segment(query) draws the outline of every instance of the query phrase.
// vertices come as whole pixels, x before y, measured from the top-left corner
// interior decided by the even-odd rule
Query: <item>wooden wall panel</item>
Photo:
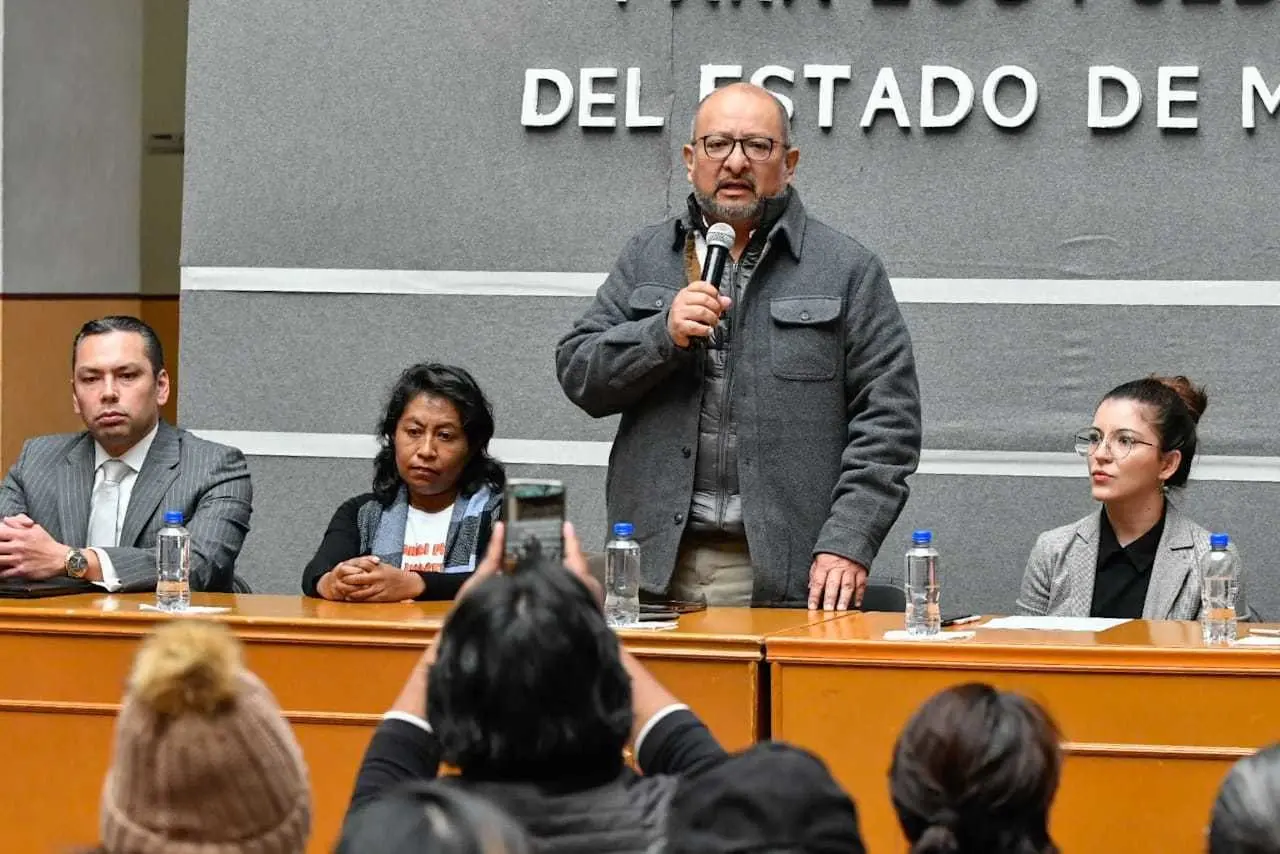
[[[84,427],[71,406],[70,369],[71,343],[80,326],[88,320],[110,314],[130,314],[144,318],[157,331],[165,351],[170,375],[176,387],[164,412],[164,418],[176,420],[178,333],[178,297],[86,296],[9,296],[3,299],[0,317],[0,434],[0,467],[6,470],[16,459],[26,438],[54,432],[78,431]]]

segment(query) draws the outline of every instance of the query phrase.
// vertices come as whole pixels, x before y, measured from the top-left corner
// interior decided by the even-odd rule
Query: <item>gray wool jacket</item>
[[[794,189],[786,211],[773,226],[747,290],[733,309],[739,314],[729,401],[737,436],[738,470],[744,524],[755,570],[755,603],[800,606],[807,601],[808,569],[816,552],[834,553],[869,566],[907,498],[907,478],[917,467],[921,440],[919,393],[910,339],[881,261],[858,242],[809,217]],[[677,348],[665,327],[671,301],[687,281],[683,251],[690,220],[687,214],[647,228],[632,238],[589,308],[557,346],[558,379],[570,400],[594,417],[622,414],[606,477],[609,520],[633,522],[643,550],[643,588],[660,595],[669,584],[692,501],[705,364],[696,351]]]

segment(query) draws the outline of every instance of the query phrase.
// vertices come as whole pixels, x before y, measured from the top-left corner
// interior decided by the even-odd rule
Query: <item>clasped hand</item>
[[[68,548],[56,542],[48,532],[25,514],[0,519],[0,579],[19,578],[34,580],[46,579],[64,573]]]
[[[394,602],[414,599],[424,591],[425,583],[419,574],[382,562],[375,556],[367,555],[352,558],[338,564],[321,578],[318,585],[319,592],[326,599],[341,601],[372,602]]]

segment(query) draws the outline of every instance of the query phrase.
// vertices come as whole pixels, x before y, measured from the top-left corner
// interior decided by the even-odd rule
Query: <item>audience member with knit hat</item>
[[[115,854],[298,854],[305,850],[310,828],[311,803],[307,771],[298,743],[268,688],[242,665],[239,643],[222,625],[198,620],[180,620],[163,626],[144,642],[136,658],[117,723],[113,759],[103,788],[100,851]]]
[[[1058,786],[1062,764],[1059,729],[1045,710],[1029,699],[974,682],[950,688],[929,699],[909,720],[896,744],[890,772],[891,797],[912,854],[1058,854],[1048,830],[1048,814]]]

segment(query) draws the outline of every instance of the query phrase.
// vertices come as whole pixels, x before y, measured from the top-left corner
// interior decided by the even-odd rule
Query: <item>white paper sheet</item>
[[[1280,637],[1273,636],[1253,635],[1249,635],[1236,641],[1231,645],[1238,646],[1279,647],[1280,647]]]
[[[972,638],[976,635],[974,631],[965,631],[943,632],[935,636],[914,636],[909,634],[904,630],[891,630],[884,634],[883,639],[889,641],[938,642],[961,640]]]
[[[1010,629],[1088,632],[1102,632],[1130,621],[1124,618],[1064,617],[1040,616],[1012,616],[995,618],[982,625],[982,629]]]
[[[144,603],[139,606],[140,610],[153,611],[169,614],[176,616],[191,615],[202,615],[228,613],[231,609],[227,607],[201,606],[188,606],[188,608],[182,611],[168,611],[151,604]]]
[[[663,631],[676,629],[679,621],[673,620],[667,621],[644,621],[630,625],[617,627],[617,631]]]

